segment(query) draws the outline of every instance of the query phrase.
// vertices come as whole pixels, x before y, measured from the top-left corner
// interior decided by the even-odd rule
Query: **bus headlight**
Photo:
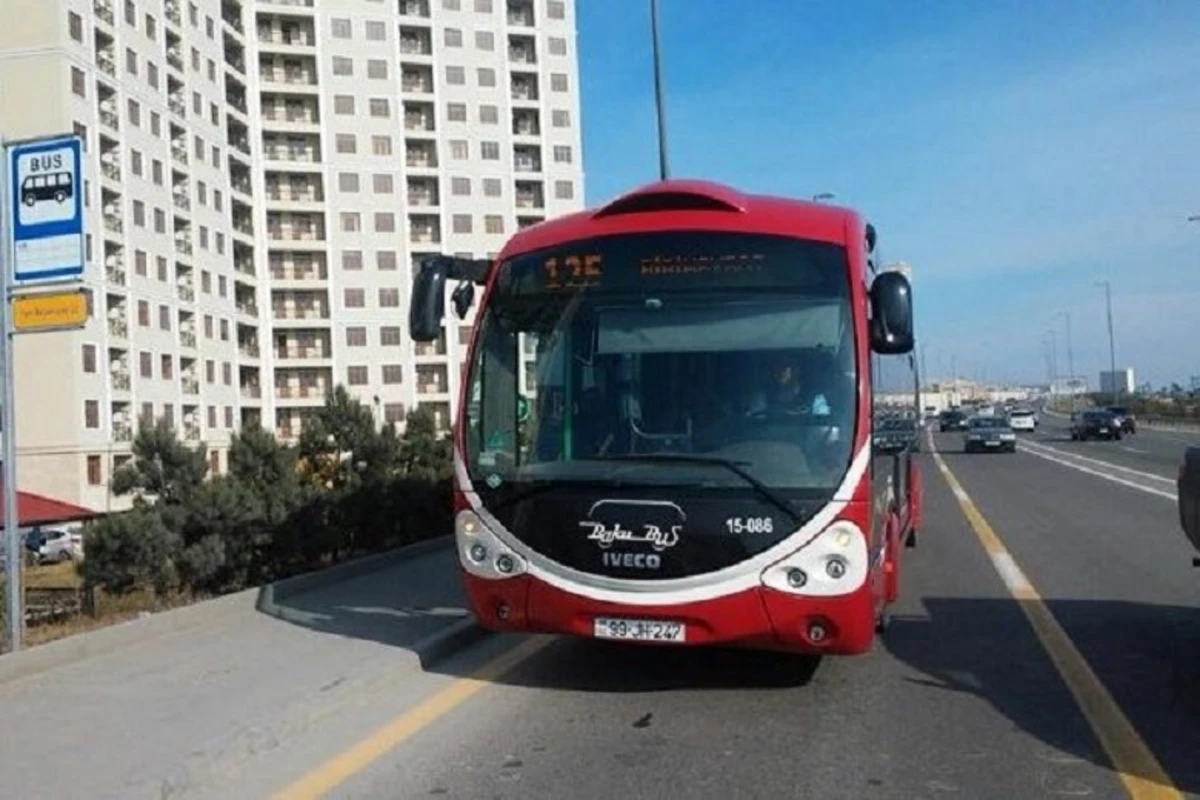
[[[474,511],[468,509],[459,512],[455,519],[455,534],[460,561],[464,569],[473,576],[494,580],[508,578],[524,573],[528,563],[493,533]]]
[[[858,526],[848,521],[836,521],[798,550],[764,569],[761,575],[763,585],[787,593],[814,596],[835,596],[851,593],[862,586],[868,575],[868,554],[866,537]],[[803,580],[797,580],[797,575],[804,575]]]

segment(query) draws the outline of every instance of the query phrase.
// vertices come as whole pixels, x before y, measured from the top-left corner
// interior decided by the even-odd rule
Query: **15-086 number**
[[[726,519],[725,524],[728,531],[735,534],[773,533],[773,519],[769,517],[752,517],[748,518],[732,517]]]

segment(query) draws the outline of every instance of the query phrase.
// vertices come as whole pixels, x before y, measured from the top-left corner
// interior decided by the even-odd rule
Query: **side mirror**
[[[872,317],[870,321],[870,341],[872,349],[879,354],[894,355],[910,353],[914,346],[914,339],[911,286],[907,278],[900,272],[888,271],[877,275],[870,289],[870,296]]]
[[[444,314],[444,295],[448,266],[445,260],[434,258],[423,262],[413,282],[410,304],[409,323],[410,336],[414,341],[429,342],[437,340],[441,333],[442,321]]]

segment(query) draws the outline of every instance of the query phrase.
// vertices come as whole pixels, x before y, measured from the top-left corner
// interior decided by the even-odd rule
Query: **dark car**
[[[1122,436],[1122,428],[1120,420],[1108,410],[1086,410],[1073,415],[1070,432],[1072,440],[1083,441],[1096,438],[1114,440],[1120,440]]]
[[[1126,406],[1109,406],[1106,410],[1113,414],[1117,419],[1121,427],[1123,433],[1136,434],[1136,419]]]
[[[1177,483],[1177,502],[1181,527],[1194,548],[1200,552],[1200,447],[1192,446],[1185,451],[1183,464],[1180,466]]]
[[[966,453],[993,451],[1014,453],[1016,449],[1016,434],[1005,416],[975,416],[968,421],[964,438],[964,449]]]
[[[959,430],[965,430],[967,427],[968,416],[960,410],[948,410],[942,412],[939,416],[939,431],[943,432]]]
[[[877,422],[874,434],[874,446],[882,453],[893,453],[901,451],[910,446],[915,452],[920,450],[919,430],[915,419],[907,418],[884,418]]]

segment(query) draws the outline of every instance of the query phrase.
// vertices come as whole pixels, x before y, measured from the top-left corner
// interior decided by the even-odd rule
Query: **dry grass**
[[[76,572],[76,564],[72,561],[27,567],[23,570],[23,583],[26,588],[39,588],[43,589],[62,588],[77,588],[82,586],[82,580]]]

